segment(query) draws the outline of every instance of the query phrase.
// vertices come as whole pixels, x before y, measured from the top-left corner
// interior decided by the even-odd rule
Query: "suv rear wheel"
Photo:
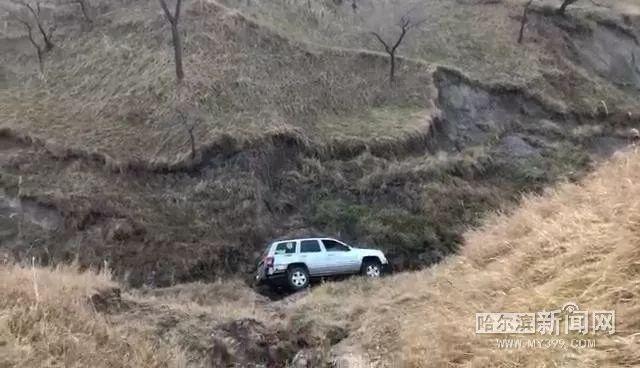
[[[362,265],[362,267],[361,271],[362,275],[367,277],[370,278],[378,278],[381,276],[382,272],[382,266],[379,260],[365,260]]]
[[[309,285],[309,276],[308,272],[305,267],[297,266],[289,268],[287,278],[288,278],[289,286],[294,290],[299,290],[304,288]]]

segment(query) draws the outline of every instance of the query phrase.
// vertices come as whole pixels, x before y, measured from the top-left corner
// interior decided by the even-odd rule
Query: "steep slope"
[[[482,227],[467,234],[459,255],[427,270],[394,276],[375,283],[359,281],[323,285],[292,307],[291,326],[314,332],[317,339],[336,328],[348,330],[350,336],[332,349],[339,359],[358,359],[380,367],[490,366],[509,367],[572,366],[576,367],[637,366],[640,362],[637,334],[640,325],[638,267],[640,234],[636,225],[640,214],[640,152],[635,150],[617,156],[579,184],[564,184],[540,197],[528,197],[514,213],[493,215]],[[567,302],[576,302],[582,311],[614,310],[616,314],[616,334],[542,336],[538,335],[475,335],[475,312],[534,312],[559,309]],[[529,339],[565,339],[566,346],[546,349],[526,348],[525,341]],[[495,341],[499,339],[522,339],[523,348],[500,348]],[[596,348],[570,347],[571,339],[595,339]]]
[[[297,367],[315,367],[342,360],[374,367],[553,366],[591,367],[612,366],[637,366],[640,362],[637,332],[640,325],[638,267],[640,261],[638,224],[640,210],[640,154],[636,148],[609,161],[580,183],[565,183],[541,196],[528,196],[519,209],[490,217],[483,226],[466,234],[462,252],[429,269],[372,281],[353,279],[338,283],[328,283],[284,301],[269,302],[245,289],[239,282],[185,285],[156,290],[121,291],[105,274],[79,273],[70,268],[43,269],[0,264],[2,300],[0,304],[0,363],[34,368],[46,364],[71,366],[140,367],[221,366],[260,364],[281,367],[291,362]],[[582,310],[612,310],[616,311],[616,334],[541,336],[475,335],[475,313],[508,311],[531,312],[556,309],[568,302],[576,302]],[[496,338],[527,338],[566,339],[567,349],[499,348]],[[571,348],[571,339],[595,339],[595,348]]]
[[[86,266],[98,266],[108,259],[117,277],[134,285],[165,285],[237,274],[249,275],[255,258],[267,240],[286,235],[321,233],[384,248],[397,270],[414,269],[437,262],[458,248],[463,231],[477,224],[484,212],[512,204],[522,192],[537,191],[558,180],[580,178],[596,162],[629,142],[628,129],[637,125],[640,115],[625,106],[630,91],[611,82],[596,87],[590,74],[573,72],[580,67],[565,52],[575,35],[568,25],[584,22],[582,31],[596,26],[589,11],[564,19],[538,13],[540,25],[531,20],[529,37],[556,40],[554,44],[530,42],[524,50],[515,49],[506,33],[495,41],[497,49],[510,49],[504,65],[492,63],[497,54],[485,54],[478,60],[514,79],[499,79],[463,63],[456,68],[400,57],[397,81],[391,86],[387,78],[387,58],[380,53],[290,39],[297,34],[213,2],[187,2],[182,25],[185,36],[187,79],[179,92],[174,88],[166,22],[154,1],[101,4],[92,28],[83,27],[78,13],[67,7],[53,9],[60,26],[54,39],[59,46],[47,57],[44,78],[38,78],[31,48],[15,23],[1,40],[2,54],[8,80],[0,86],[0,198],[2,253],[15,260],[36,258],[42,263],[77,261]],[[511,4],[481,6],[454,2],[441,9],[454,11],[448,21],[458,23],[467,16],[484,17],[487,9],[497,9],[496,20],[511,29],[519,23],[508,16],[517,9]],[[514,77],[528,74],[513,65],[523,65],[533,52],[537,73],[524,81]],[[469,42],[469,29],[447,34],[449,46]],[[529,88],[542,71],[557,73],[544,88]],[[608,114],[603,113],[596,91],[609,93]],[[543,37],[546,29],[559,32],[559,37]],[[195,155],[191,150],[190,127],[194,134]],[[267,13],[276,2],[260,4]],[[347,20],[344,14],[327,24]],[[472,60],[471,55],[461,54],[455,58]]]

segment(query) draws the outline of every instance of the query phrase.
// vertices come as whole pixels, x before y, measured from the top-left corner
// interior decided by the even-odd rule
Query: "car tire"
[[[307,287],[309,284],[310,279],[309,278],[309,273],[305,267],[298,266],[294,266],[289,269],[287,274],[287,278],[289,286],[292,290],[297,291]]]
[[[362,265],[361,272],[362,276],[369,278],[378,278],[382,276],[382,263],[378,260],[365,260]]]

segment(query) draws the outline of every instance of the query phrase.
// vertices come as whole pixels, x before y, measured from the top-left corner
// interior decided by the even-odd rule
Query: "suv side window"
[[[322,240],[323,243],[327,252],[346,252],[351,250],[346,246],[334,240],[330,240],[324,239],[326,240]]]
[[[275,255],[284,254],[293,254],[295,253],[296,243],[293,241],[290,241],[286,242],[282,242],[277,244],[274,252]]]
[[[321,252],[320,245],[317,240],[302,240],[300,244],[300,252],[303,253],[312,253]]]

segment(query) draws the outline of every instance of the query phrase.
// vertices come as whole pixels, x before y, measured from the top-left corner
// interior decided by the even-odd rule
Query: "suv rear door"
[[[273,258],[274,256],[274,268],[277,272],[286,270],[289,264],[295,262],[297,257],[296,254],[297,241],[293,241],[285,241],[279,242],[274,245]]]
[[[307,267],[311,276],[319,276],[327,274],[326,265],[325,253],[318,240],[314,239],[300,240],[299,255],[300,261],[306,264]]]

